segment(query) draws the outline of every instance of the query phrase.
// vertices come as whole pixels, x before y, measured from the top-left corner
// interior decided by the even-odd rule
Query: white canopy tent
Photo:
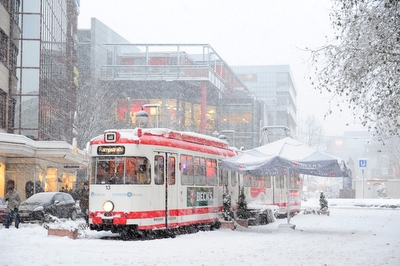
[[[222,168],[232,170],[242,174],[248,174],[254,176],[285,176],[287,177],[291,174],[303,174],[326,177],[340,177],[347,176],[346,166],[343,161],[339,158],[317,150],[289,137],[249,150],[235,156],[222,160]],[[290,224],[289,205],[288,206],[288,224]],[[288,199],[289,202],[289,193],[287,193]],[[289,178],[286,178],[287,183]]]

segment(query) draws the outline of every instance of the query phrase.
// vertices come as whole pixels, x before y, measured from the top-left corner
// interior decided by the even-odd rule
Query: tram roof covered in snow
[[[90,144],[95,145],[111,144],[116,143],[153,145],[157,146],[186,148],[186,149],[195,151],[198,150],[206,151],[210,153],[218,154],[226,156],[232,156],[238,153],[238,149],[229,146],[227,141],[214,137],[193,132],[182,132],[164,128],[136,128],[134,129],[112,129],[104,131],[104,134],[91,139]]]

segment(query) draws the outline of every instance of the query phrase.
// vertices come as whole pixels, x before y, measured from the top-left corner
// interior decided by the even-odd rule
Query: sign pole
[[[286,206],[287,208],[287,223],[290,224],[290,218],[291,220],[290,211],[290,201],[291,197],[289,188],[290,184],[290,179],[289,181],[290,176],[289,167],[287,170],[286,180],[286,184],[287,200]]]
[[[367,167],[367,159],[365,158],[360,158],[359,161],[359,168],[361,168],[362,172],[362,198],[364,199],[365,196],[364,191],[365,190],[364,185],[364,175],[365,171],[364,171]]]
[[[362,190],[363,200],[364,198],[364,169],[362,169]]]

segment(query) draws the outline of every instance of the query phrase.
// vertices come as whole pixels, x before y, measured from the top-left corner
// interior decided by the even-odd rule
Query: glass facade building
[[[292,73],[289,65],[268,65],[264,66],[233,66],[232,68],[246,86],[257,98],[262,100],[266,103],[268,110],[268,123],[266,126],[274,127],[279,126],[283,126],[288,128],[292,136],[295,133],[297,124],[297,106],[296,102],[297,96],[297,92]]]
[[[17,60],[16,75],[19,81],[15,90],[10,93],[15,103],[14,114],[14,121],[10,131],[16,134],[24,135],[36,140],[63,140],[71,143],[74,137],[72,133],[74,114],[76,107],[76,85],[74,81],[74,66],[76,69],[77,52],[76,39],[78,6],[75,0],[58,1],[42,0],[21,0],[18,11],[21,34],[13,39],[20,42],[21,46]]]
[[[94,136],[102,134],[105,129],[114,128],[161,127],[184,131],[188,131],[217,136],[224,134],[230,144],[238,147],[253,148],[258,144],[260,122],[264,105],[254,97],[230,68],[210,45],[202,44],[131,44],[96,19],[92,18],[90,30],[79,30],[79,105],[79,142],[81,147]],[[149,113],[149,122],[145,124],[139,122],[136,115],[142,108]]]
[[[87,164],[85,154],[80,150],[75,148],[73,138],[74,113],[76,109],[76,57],[76,42],[77,20],[79,1],[73,0],[58,1],[44,0],[0,0],[0,196],[4,196],[6,184],[12,184],[20,194],[23,200],[29,196],[25,193],[29,184],[33,184],[34,193],[42,190],[47,191],[57,191],[63,186],[69,190],[76,188],[76,169],[83,167]]]

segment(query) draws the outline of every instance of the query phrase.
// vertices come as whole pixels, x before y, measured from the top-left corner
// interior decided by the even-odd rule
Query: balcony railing
[[[101,80],[130,80],[137,81],[141,80],[154,81],[161,80],[172,81],[176,80],[195,81],[209,81],[222,92],[228,87],[220,76],[208,65],[108,65],[104,66],[101,66]]]

